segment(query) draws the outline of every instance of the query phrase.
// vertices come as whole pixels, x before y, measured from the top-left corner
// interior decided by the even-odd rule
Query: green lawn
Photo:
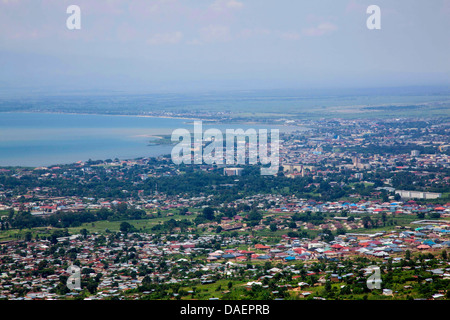
[[[9,241],[13,240],[24,239],[27,232],[31,232],[32,236],[32,239],[35,239],[37,234],[41,237],[46,237],[50,235],[51,234],[51,230],[44,227],[38,227],[40,228],[24,229],[21,230],[17,229],[4,230],[0,232],[0,241]]]
[[[192,291],[194,286],[196,289],[196,294],[194,295],[194,299],[222,298],[223,292],[228,290],[228,284],[230,280],[227,279],[223,279],[211,284],[198,285],[185,287],[184,286],[183,290]],[[234,280],[230,281],[233,283],[233,288],[244,285],[249,281],[241,282]],[[192,299],[191,294],[182,298],[184,300]]]
[[[99,221],[91,223],[85,223],[78,227],[67,228],[71,234],[75,234],[79,233],[81,229],[87,229],[91,233],[100,233],[105,232],[108,228],[108,230],[116,232],[120,230],[120,224],[123,222],[127,222],[134,226],[140,232],[151,232],[151,228],[156,225],[163,222],[171,219],[180,220],[185,219],[192,220],[197,216],[193,215],[188,216],[176,215],[171,216],[167,216],[149,219],[133,220],[109,221]]]
[[[9,212],[8,210],[0,210],[0,216],[6,216],[10,213]]]

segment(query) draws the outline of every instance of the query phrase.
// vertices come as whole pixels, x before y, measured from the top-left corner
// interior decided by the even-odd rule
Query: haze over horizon
[[[170,92],[221,90],[242,90],[296,88],[305,89],[430,86],[448,87],[450,83],[450,33],[450,0],[424,1],[367,1],[343,0],[301,1],[229,0],[187,1],[178,0],[128,1],[122,0],[94,1],[80,0],[70,1],[0,0],[0,85],[2,91],[19,92],[35,91],[40,92],[75,91]],[[81,9],[81,30],[68,30],[66,26],[67,6],[77,4]],[[381,7],[381,30],[367,30],[367,6],[375,4]]]

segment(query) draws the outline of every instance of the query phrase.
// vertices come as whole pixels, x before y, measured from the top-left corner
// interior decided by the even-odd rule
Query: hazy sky
[[[29,89],[48,90],[52,88],[68,90],[120,90],[169,91],[225,89],[354,87],[422,85],[450,85],[450,0],[189,0],[0,0],[0,86],[4,90]],[[74,4],[81,8],[81,30],[70,30],[66,28],[67,7]],[[367,30],[367,6],[375,4],[381,8],[381,30]]]

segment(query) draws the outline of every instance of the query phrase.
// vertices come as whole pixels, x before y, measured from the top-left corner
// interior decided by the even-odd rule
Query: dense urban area
[[[92,160],[65,165],[32,168],[0,167],[0,299],[115,299],[256,299],[359,299],[434,300],[450,298],[450,261],[447,253],[450,243],[450,123],[446,117],[425,119],[335,119],[295,120],[279,119],[278,123],[300,128],[280,135],[280,170],[275,176],[261,176],[259,166],[247,165],[233,167],[222,165],[174,165],[169,155],[153,158]],[[68,268],[73,265],[81,267],[81,290],[70,290],[67,285]],[[380,268],[381,288],[369,289],[367,282],[374,265]]]

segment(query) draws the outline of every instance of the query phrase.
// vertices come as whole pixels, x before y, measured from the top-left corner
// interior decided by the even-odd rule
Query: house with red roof
[[[266,250],[270,249],[270,246],[268,246],[261,244],[256,244],[255,247],[255,249]]]

